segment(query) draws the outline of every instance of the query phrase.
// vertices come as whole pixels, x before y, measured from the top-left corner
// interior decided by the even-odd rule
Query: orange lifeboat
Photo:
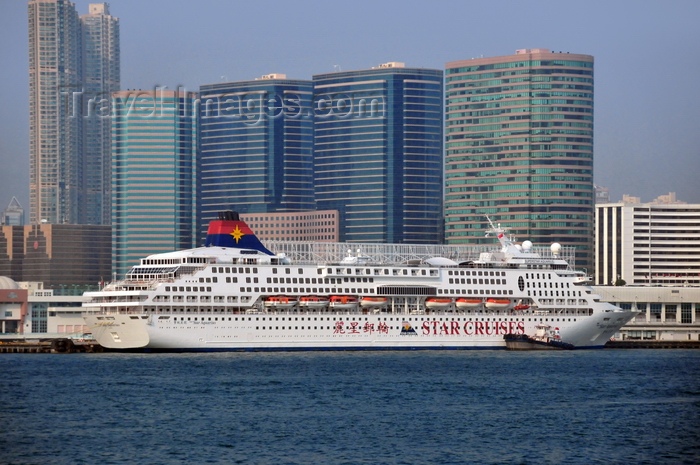
[[[379,308],[386,307],[388,303],[388,299],[386,297],[372,296],[365,296],[360,299],[360,303],[361,307],[366,308]]]
[[[518,304],[513,307],[513,310],[518,311],[522,311],[526,310],[530,308],[530,306],[526,304]]]
[[[358,300],[356,296],[346,295],[332,295],[329,300],[329,306],[334,309],[340,310],[340,309],[344,310],[355,309],[358,304]]]
[[[503,309],[508,308],[511,304],[511,299],[495,298],[487,298],[485,304],[486,308],[493,309]]]
[[[425,301],[425,307],[429,309],[435,309],[433,310],[444,309],[449,308],[452,304],[452,299],[447,297],[428,297]]]
[[[314,308],[312,309],[324,308],[328,305],[329,301],[328,297],[322,296],[311,295],[309,296],[304,296],[300,297],[299,302],[299,306],[303,308]]]
[[[483,303],[482,299],[476,298],[461,297],[456,299],[455,305],[461,309],[469,309],[481,306]]]
[[[297,298],[293,297],[281,295],[279,296],[270,296],[266,298],[264,303],[265,307],[272,308],[289,308],[294,307],[297,303]]]

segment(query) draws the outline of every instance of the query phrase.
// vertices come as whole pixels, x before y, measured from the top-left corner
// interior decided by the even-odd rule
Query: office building
[[[610,196],[609,189],[606,187],[594,185],[595,193],[595,204],[604,203],[610,203]]]
[[[24,234],[25,226],[21,226],[5,225],[0,228],[0,276],[4,276],[20,281],[24,278],[22,274],[25,249]]]
[[[29,49],[30,161],[30,223],[72,224],[101,223],[106,219],[96,211],[103,207],[105,161],[111,156],[108,147],[109,135],[109,92],[119,86],[119,47],[118,19],[110,17],[107,4],[90,4],[90,14],[79,18],[73,3],[66,0],[28,0]],[[93,205],[95,212],[88,214]]]
[[[546,245],[554,242],[576,247],[576,266],[591,269],[593,250],[593,218],[595,201],[593,179],[593,56],[556,52],[543,49],[525,49],[508,56],[447,62],[445,90],[446,95],[445,224],[446,242],[450,244],[484,244],[484,231],[488,225],[486,216],[508,228],[520,240],[529,240],[538,245]]]
[[[2,225],[13,226],[20,226],[24,225],[24,210],[20,204],[16,197],[13,197],[3,213]]]
[[[441,70],[410,68],[399,62],[389,62],[374,68],[355,71],[343,71],[314,75],[314,171],[315,197],[319,210],[339,210],[341,241],[351,242],[436,244],[442,241],[442,161],[443,74]]]
[[[285,74],[269,74],[255,80],[209,84],[200,86],[200,152],[198,160],[198,211],[200,215],[200,241],[204,238],[209,221],[217,217],[219,211],[232,210],[242,213],[262,213],[307,211],[315,209],[313,183],[313,163],[312,152],[313,120],[310,114],[312,98],[312,86],[310,81],[288,79]]]
[[[115,116],[112,126],[112,249],[113,271],[120,277],[142,258],[150,254],[194,247],[195,213],[195,166],[197,142],[197,121],[194,104],[197,95],[189,91],[158,89],[147,91],[121,91],[113,94]]]
[[[42,282],[45,289],[55,289],[57,294],[68,293],[80,293],[88,289],[96,289],[100,280],[108,281],[111,276],[111,231],[109,225],[76,225],[34,224],[22,226],[3,226],[0,230],[0,276],[5,276],[16,281],[25,281]]]
[[[261,241],[298,241],[321,242],[339,242],[338,211],[305,211],[299,212],[253,213],[240,215],[241,219],[250,227]]]
[[[630,204],[621,202],[596,205],[595,256],[595,283],[599,285],[622,283],[632,286],[700,286],[700,204],[667,204],[645,203]]]

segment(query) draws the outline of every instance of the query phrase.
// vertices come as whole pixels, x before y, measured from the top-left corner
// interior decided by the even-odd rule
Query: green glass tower
[[[114,119],[112,129],[112,268],[119,277],[147,255],[194,247],[195,213],[195,164],[197,145],[197,120],[194,108],[195,93],[164,90],[158,88],[154,91],[121,91],[113,94]]]
[[[449,62],[446,67],[445,229],[446,242],[450,244],[483,244],[485,239],[483,232],[488,226],[486,216],[508,228],[520,240],[529,240],[540,246],[555,242],[576,247],[576,266],[588,268],[592,266],[593,225],[595,201],[593,179],[593,56],[555,52],[543,49],[517,50],[516,55]]]

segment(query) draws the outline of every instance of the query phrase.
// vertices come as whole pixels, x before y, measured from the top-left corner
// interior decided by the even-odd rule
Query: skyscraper
[[[555,52],[543,49],[517,50],[516,55],[449,62],[446,68],[446,85],[445,235],[448,244],[481,244],[487,224],[486,215],[508,227],[521,240],[528,239],[540,245],[555,242],[576,247],[577,266],[591,268],[594,206],[593,165],[593,56]]]
[[[111,120],[108,103],[112,93],[120,89],[119,19],[109,15],[109,4],[89,4],[89,14],[80,17],[82,28],[82,63],[84,144],[83,143],[84,157],[83,184],[86,195],[84,221],[88,224],[111,224]]]
[[[158,88],[150,91],[121,91],[113,94],[115,117],[112,127],[112,268],[119,275],[123,275],[142,258],[150,254],[194,247],[195,213],[195,163],[197,143],[197,120],[194,108],[195,94],[179,90],[173,91]]]
[[[81,80],[80,25],[74,4],[65,0],[30,0],[28,5],[29,15],[29,78],[30,100],[30,223],[79,223],[79,212],[82,144],[81,119],[73,114],[72,92],[78,88]]]
[[[638,286],[700,286],[700,204],[627,203],[617,202],[596,204],[595,259],[595,269],[594,280],[595,285],[617,285],[621,278],[627,285]],[[700,302],[696,307],[700,319]]]
[[[95,211],[104,209],[102,195],[110,191],[103,186],[104,178],[104,166],[110,155],[108,148],[109,132],[106,128],[109,123],[108,109],[104,118],[97,118],[95,109],[108,106],[110,92],[119,86],[119,68],[118,21],[109,15],[107,4],[90,4],[90,15],[79,19],[73,3],[66,0],[28,0],[29,47],[30,129],[30,223],[35,224],[41,222],[74,224],[105,221],[102,213],[88,213],[88,205]]]
[[[210,220],[214,219],[219,211],[232,209],[242,213],[258,213],[314,210],[312,145],[313,121],[310,115],[312,96],[312,85],[310,81],[287,79],[285,74],[269,74],[255,80],[201,85],[200,90],[200,153],[198,161],[198,196],[200,220],[200,232],[204,234]]]
[[[15,196],[14,195],[9,204],[3,213],[2,223],[0,224],[10,226],[24,226],[24,210]]]
[[[314,75],[314,149],[315,193],[318,208],[324,210],[339,210],[341,222],[341,240],[351,242],[414,243],[437,243],[441,241],[442,218],[442,126],[443,72],[439,70],[410,68],[399,62],[390,62],[371,69]]]

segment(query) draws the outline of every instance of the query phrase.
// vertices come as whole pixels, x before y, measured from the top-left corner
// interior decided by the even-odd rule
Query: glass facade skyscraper
[[[591,268],[594,206],[593,161],[593,56],[555,52],[542,49],[517,50],[516,55],[449,62],[446,67],[445,225],[446,242],[450,244],[481,244],[492,239],[483,239],[488,225],[486,216],[508,228],[520,240],[529,239],[539,246],[555,242],[576,247],[577,266]]]
[[[195,106],[196,94],[179,90],[175,91],[158,89],[154,91],[121,91],[112,95],[115,115],[112,128],[112,268],[120,277],[142,258],[150,254],[195,247],[195,166],[197,143],[197,122]]]
[[[403,63],[391,62],[372,69],[314,75],[314,175],[316,203],[320,210],[339,210],[341,240],[351,242],[410,243],[439,243],[442,238],[442,165],[443,74],[441,70],[406,68]]]
[[[198,160],[198,206],[201,240],[203,240],[209,221],[217,217],[219,211],[231,209],[243,213],[292,212],[314,210],[312,141],[313,133],[313,120],[310,114],[312,98],[312,86],[310,81],[288,79],[282,74],[270,74],[255,80],[201,85],[200,90],[200,152]]]
[[[73,3],[66,0],[28,0],[30,117],[30,223],[102,224],[109,221],[109,178],[110,142],[109,93],[119,88],[119,19],[109,16],[108,4],[89,4],[89,14],[79,18]]]

